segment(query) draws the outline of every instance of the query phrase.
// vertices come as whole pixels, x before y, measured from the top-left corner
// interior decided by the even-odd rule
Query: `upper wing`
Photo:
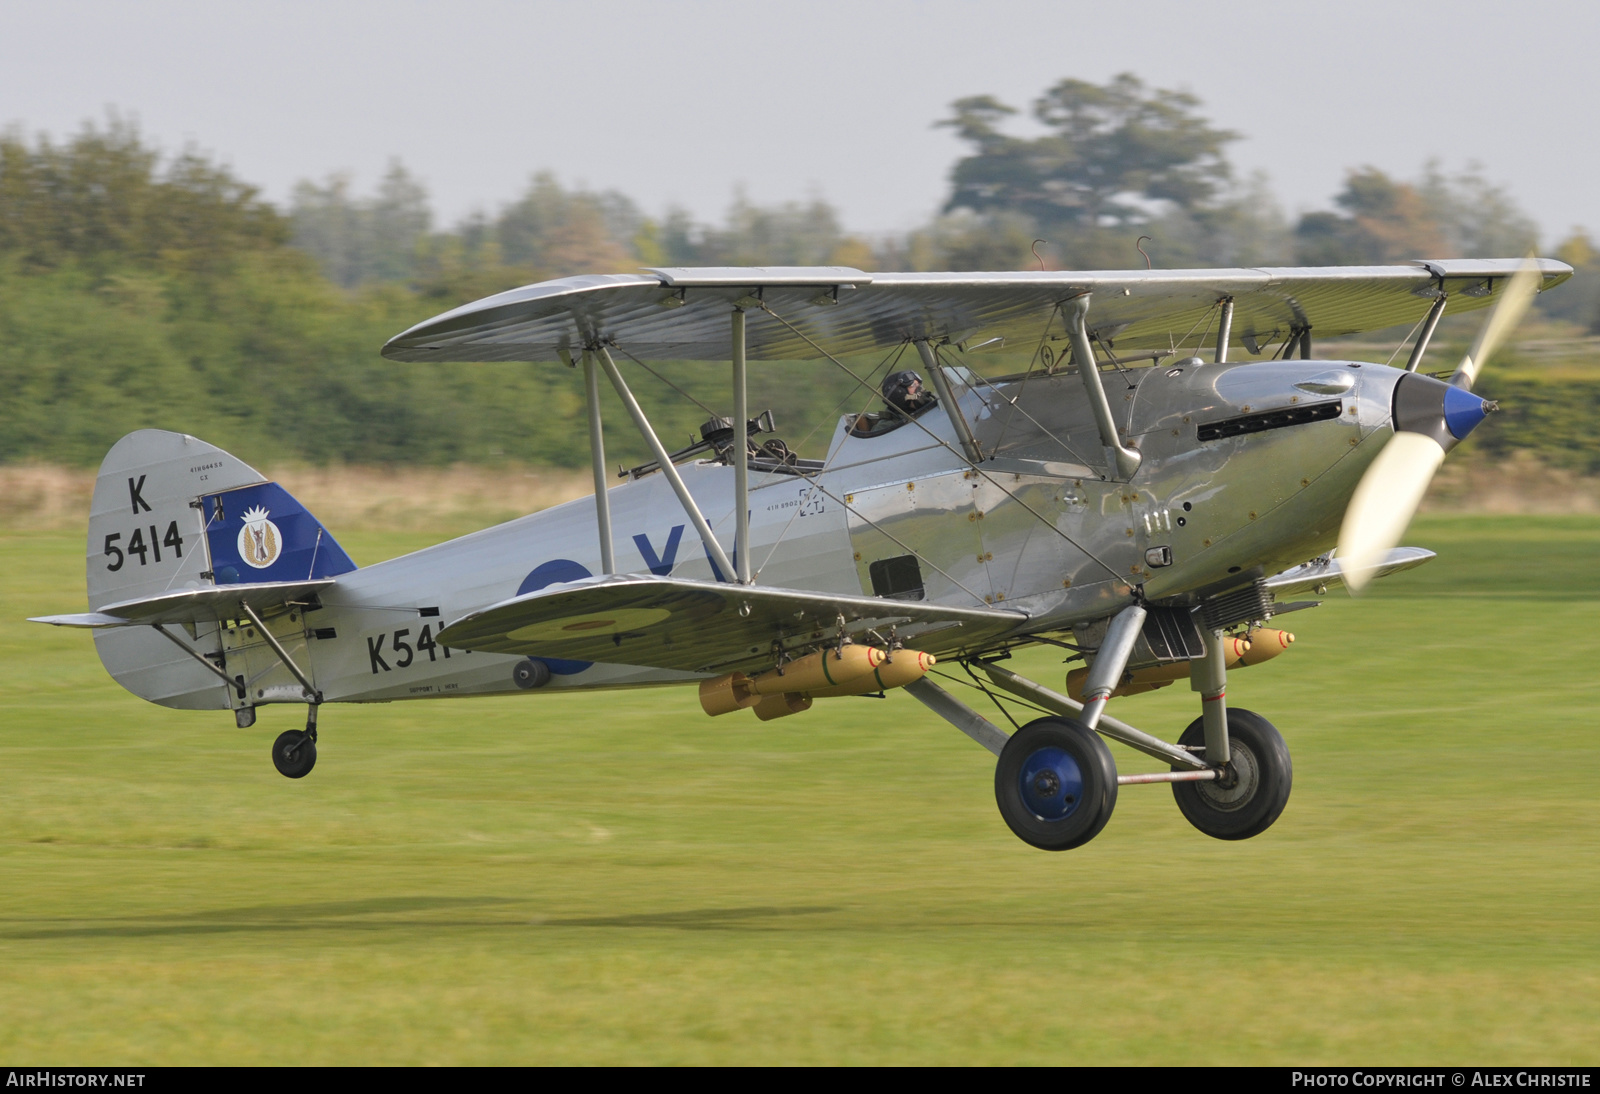
[[[30,621],[62,626],[96,628],[169,623],[217,622],[245,618],[241,605],[246,604],[261,614],[272,614],[281,608],[300,602],[336,581],[332,578],[296,582],[244,583],[180,590],[152,597],[109,604],[95,612],[70,615],[32,617]]]
[[[642,575],[615,575],[557,585],[502,602],[450,623],[438,636],[439,642],[455,648],[706,672],[763,669],[776,663],[778,650],[788,655],[837,640],[842,617],[845,633],[853,637],[875,629],[882,640],[893,626],[900,638],[934,654],[977,647],[1026,623],[1025,612],[963,609],[871,597],[847,596]]]
[[[834,355],[860,354],[921,338],[962,343],[1000,338],[1027,345],[1039,339],[1059,302],[1091,292],[1090,329],[1122,351],[1168,348],[1202,323],[1221,298],[1234,299],[1233,337],[1248,346],[1271,345],[1306,327],[1318,340],[1418,321],[1440,291],[1450,294],[1450,314],[1490,305],[1524,259],[1427,261],[1398,266],[1077,272],[869,273],[842,267],[659,269],[636,275],[587,275],[534,284],[489,297],[435,317],[392,338],[383,349],[384,356],[400,361],[567,361],[584,347],[611,340],[639,357],[663,360],[726,360],[729,352],[729,311],[739,301],[747,309],[747,356],[756,359],[818,359],[817,346]],[[1571,277],[1570,265],[1539,259],[1545,289]]]

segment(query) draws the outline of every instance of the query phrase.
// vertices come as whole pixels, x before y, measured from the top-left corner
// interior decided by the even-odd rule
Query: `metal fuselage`
[[[975,468],[963,458],[954,426],[940,407],[881,437],[857,437],[840,421],[823,471],[811,476],[751,473],[750,544],[733,544],[733,468],[713,461],[679,465],[686,483],[728,553],[749,550],[758,585],[859,595],[874,593],[872,562],[917,555],[925,601],[959,606],[999,605],[1028,613],[1020,634],[1057,633],[1110,615],[1133,599],[1177,603],[1300,563],[1332,547],[1348,498],[1391,432],[1391,392],[1403,372],[1380,365],[1306,361],[1202,364],[1191,362],[1104,374],[1117,429],[1143,460],[1132,480],[1117,481],[1075,374],[1038,375],[991,385],[952,369],[951,385],[986,459]],[[594,502],[586,498],[346,574],[320,595],[320,609],[282,613],[267,624],[312,676],[326,703],[517,693],[514,656],[446,649],[432,638],[447,623],[512,596],[600,571]],[[663,475],[652,474],[609,490],[617,570],[721,580]],[[246,676],[249,703],[303,702],[302,689],[252,627],[200,625],[192,632],[196,649],[225,652],[230,672]],[[142,687],[119,676],[135,692],[170,707],[221,709],[242,705],[230,689],[174,651]],[[698,674],[600,663],[548,661],[554,673],[545,690],[675,684],[699,680]],[[1320,408],[1324,419],[1200,440],[1202,427],[1292,408]],[[95,636],[108,669],[167,644],[141,628]]]

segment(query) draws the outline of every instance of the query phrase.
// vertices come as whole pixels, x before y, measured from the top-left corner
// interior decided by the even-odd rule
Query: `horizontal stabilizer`
[[[29,620],[60,626],[96,628],[173,623],[217,622],[247,618],[240,605],[247,604],[259,614],[273,614],[288,605],[304,603],[318,591],[335,583],[333,578],[312,581],[241,584],[180,590],[152,597],[104,605],[98,612],[69,615],[34,617]]]
[[[1294,567],[1266,580],[1266,588],[1276,597],[1280,598],[1323,588],[1332,588],[1344,585],[1346,573],[1338,557],[1316,559]],[[1415,547],[1398,547],[1392,549],[1378,562],[1367,569],[1367,580],[1386,576],[1422,565],[1436,557],[1435,552]]]
[[[449,624],[438,636],[439,643],[461,649],[706,672],[763,670],[777,662],[779,649],[785,656],[837,640],[840,620],[851,637],[876,629],[883,640],[892,626],[902,640],[916,639],[917,648],[935,653],[983,646],[987,641],[1020,627],[1027,619],[1026,613],[988,609],[966,609],[871,597],[840,595],[642,575],[616,575],[556,585],[499,603]]]
[[[83,628],[99,628],[127,626],[130,621],[121,617],[100,612],[35,617],[29,617],[28,621],[60,626]]]

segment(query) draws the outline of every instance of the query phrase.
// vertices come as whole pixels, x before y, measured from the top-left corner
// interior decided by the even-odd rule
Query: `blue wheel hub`
[[[1082,802],[1084,778],[1078,763],[1067,751],[1056,747],[1044,747],[1028,755],[1019,775],[1022,801],[1038,817],[1045,820],[1062,820],[1072,815]]]

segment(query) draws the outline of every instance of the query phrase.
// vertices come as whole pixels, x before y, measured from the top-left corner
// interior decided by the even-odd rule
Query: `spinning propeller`
[[[1364,474],[1348,504],[1339,538],[1338,554],[1347,587],[1356,592],[1370,580],[1374,569],[1402,538],[1445,455],[1496,407],[1469,392],[1481,367],[1521,319],[1543,280],[1539,266],[1530,259],[1512,276],[1472,346],[1447,384],[1410,372],[1398,381],[1393,400],[1394,434]]]

